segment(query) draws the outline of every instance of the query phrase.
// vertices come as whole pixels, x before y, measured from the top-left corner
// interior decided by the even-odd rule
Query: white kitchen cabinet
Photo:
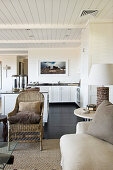
[[[49,103],[56,103],[71,102],[76,102],[76,98],[77,94],[75,93],[77,93],[76,88],[78,87],[74,86],[50,86],[49,89]]]
[[[61,102],[61,90],[60,86],[51,86],[49,89],[49,101],[50,103],[54,103]]]
[[[2,93],[1,96],[1,102],[2,106],[1,104],[2,114],[7,115],[8,115],[9,112],[13,111],[16,101],[16,99],[18,95],[19,94],[9,93]],[[48,121],[48,117],[49,107],[49,99],[48,92],[42,92],[44,96],[44,106],[43,121],[44,123]]]
[[[49,92],[49,86],[40,86],[39,89],[40,87],[40,92]]]
[[[71,102],[71,87],[69,86],[62,86],[61,89],[61,101],[64,102]]]
[[[69,102],[73,102],[77,103],[77,90],[78,86],[72,86],[66,85],[68,86],[62,85],[64,86],[59,85],[55,85],[54,87],[54,85],[50,86],[46,86],[46,85],[44,86],[33,86],[35,87],[39,87],[41,92],[46,91],[44,92],[48,92],[49,96],[49,103],[58,103]]]
[[[77,103],[77,88],[79,88],[75,86],[71,86],[70,89],[70,95],[71,93],[70,98],[70,102],[74,102]]]

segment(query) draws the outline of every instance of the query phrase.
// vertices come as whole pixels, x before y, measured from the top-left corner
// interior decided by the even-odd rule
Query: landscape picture
[[[47,61],[48,62],[44,61],[46,62],[40,62],[40,74],[66,74],[66,62],[64,61],[59,62],[57,61],[51,61],[53,62],[49,61],[51,62]]]

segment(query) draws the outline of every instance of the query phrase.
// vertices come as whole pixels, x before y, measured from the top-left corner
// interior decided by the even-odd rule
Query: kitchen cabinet
[[[56,103],[71,102],[75,102],[76,104],[77,98],[77,86],[38,86],[40,87],[40,91],[46,90],[47,92],[48,90],[49,96],[49,103]]]
[[[14,94],[16,93],[1,93],[1,105],[2,103],[1,107],[2,111],[2,114],[7,115],[8,115],[8,113],[12,111],[14,108],[16,101],[16,99],[19,93]],[[44,123],[48,121],[48,117],[49,107],[49,99],[48,92],[42,92],[44,96],[44,106],[43,121]]]
[[[62,86],[61,89],[61,101],[64,102],[71,102],[71,87],[69,86]]]
[[[70,102],[74,102],[77,103],[77,88],[79,87],[75,86],[71,86],[70,89],[70,95],[71,93],[70,98]]]
[[[59,86],[52,86],[50,87],[49,88],[49,103],[54,103],[61,102],[61,91],[60,93],[61,90]]]

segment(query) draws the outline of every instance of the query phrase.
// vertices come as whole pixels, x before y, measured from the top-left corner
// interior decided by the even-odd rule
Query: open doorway
[[[17,56],[17,74],[20,75],[28,75],[28,56]]]

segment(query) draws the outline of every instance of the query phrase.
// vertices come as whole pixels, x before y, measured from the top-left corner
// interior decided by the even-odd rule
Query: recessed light
[[[26,29],[24,30],[30,31],[30,29]]]

